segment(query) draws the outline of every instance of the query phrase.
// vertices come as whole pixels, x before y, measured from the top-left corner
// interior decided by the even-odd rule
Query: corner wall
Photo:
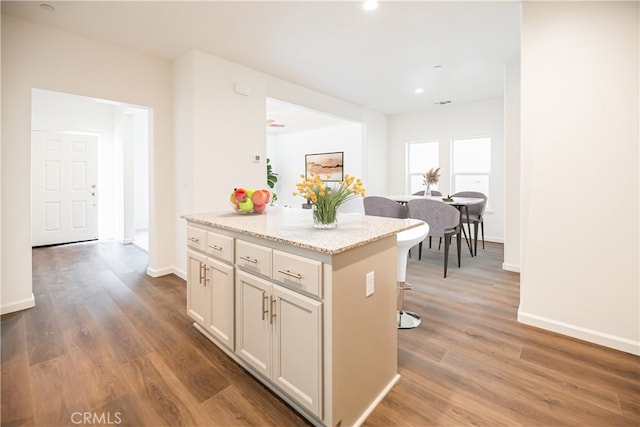
[[[518,318],[521,322],[635,354],[640,354],[639,191],[640,179],[639,144],[639,64],[640,54],[639,25],[639,2],[523,2],[521,81],[522,109],[522,250],[521,297]]]
[[[171,81],[172,69],[170,63],[111,45],[3,15],[1,31],[2,55],[2,246],[2,313],[16,311],[33,305],[32,281],[30,210],[31,88],[45,89],[153,107],[154,125],[150,160],[153,182],[150,195],[152,236],[150,247],[149,269],[152,271],[160,266],[171,266],[173,261],[171,250],[173,239],[171,222],[173,196],[172,175],[172,110]]]

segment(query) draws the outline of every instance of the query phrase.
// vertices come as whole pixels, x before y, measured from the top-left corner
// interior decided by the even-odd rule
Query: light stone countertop
[[[182,215],[188,221],[278,242],[331,255],[338,254],[417,226],[423,222],[412,219],[400,219],[370,216],[354,213],[338,213],[338,227],[333,229],[318,229],[313,226],[312,210],[274,206],[269,206],[264,214],[245,214],[237,213],[231,210],[218,212]]]

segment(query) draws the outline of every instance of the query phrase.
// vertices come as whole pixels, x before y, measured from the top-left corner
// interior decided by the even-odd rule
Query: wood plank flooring
[[[173,275],[154,279],[145,275],[147,255],[135,248],[109,241],[33,249],[33,289],[37,305],[33,309],[2,316],[1,367],[1,426],[123,425],[134,426],[294,426],[308,423],[195,330],[186,312],[185,282]],[[401,380],[364,423],[371,426],[614,426],[640,426],[640,358],[522,325],[515,321],[519,297],[519,274],[501,271],[502,245],[489,243],[474,259],[463,252],[462,269],[458,269],[452,254],[447,280],[442,278],[442,251],[423,249],[423,260],[409,259],[408,280],[416,289],[406,294],[405,308],[421,313],[423,320],[419,328],[399,331],[399,368]]]

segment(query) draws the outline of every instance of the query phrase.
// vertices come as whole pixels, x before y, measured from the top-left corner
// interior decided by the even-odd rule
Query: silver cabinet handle
[[[198,243],[199,241],[199,239],[195,237],[188,237],[188,240],[192,241],[190,242]]]
[[[253,259],[249,257],[244,256],[240,256],[240,260],[241,259],[251,263],[257,264],[258,262],[258,260],[257,259]]]
[[[262,320],[266,320],[265,319],[266,314],[269,312],[267,305],[268,305],[267,300],[268,302],[268,297],[265,291],[263,291],[262,302]]]
[[[272,296],[271,299],[271,309],[270,324],[273,324],[274,320],[274,319],[276,316],[275,306],[276,302],[276,298]]]
[[[278,272],[288,276],[293,277],[297,279],[302,279],[302,275],[298,273],[293,273],[288,270],[278,270]]]
[[[199,282],[200,284],[205,284],[206,286],[206,282],[204,283],[203,282],[206,275],[205,271],[204,271],[206,267],[205,266],[202,262],[200,262],[199,267]]]
[[[219,246],[215,245],[208,245],[209,248],[219,251],[221,251],[223,248]]]

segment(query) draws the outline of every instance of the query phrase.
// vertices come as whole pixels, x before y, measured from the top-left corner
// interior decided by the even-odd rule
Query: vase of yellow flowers
[[[438,183],[440,176],[440,167],[436,168],[432,168],[424,174],[423,179],[423,183],[426,187],[425,191],[424,196],[427,197],[431,195],[431,191],[430,189],[431,185],[434,185]]]
[[[296,184],[297,191],[293,192],[293,196],[298,195],[311,202],[313,211],[314,227],[323,229],[334,228],[337,226],[337,211],[340,205],[353,198],[359,195],[365,197],[365,191],[361,179],[345,174],[344,179],[334,186],[330,186],[321,179],[320,175],[311,172],[309,177]],[[304,173],[299,176],[305,178]]]

